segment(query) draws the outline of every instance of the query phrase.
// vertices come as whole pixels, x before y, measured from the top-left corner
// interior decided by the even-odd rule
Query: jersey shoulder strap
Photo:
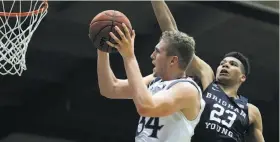
[[[248,99],[245,97],[241,95],[239,96],[241,101],[246,104],[248,103]]]
[[[166,89],[168,90],[169,89],[176,84],[180,82],[187,82],[193,85],[194,86],[195,86],[199,93],[201,93],[201,89],[200,88],[196,83],[197,82],[195,82],[190,78],[186,78],[182,79],[178,79],[169,84]]]
[[[203,89],[203,93],[207,92],[211,90],[213,89],[211,88],[215,86],[216,88],[217,85],[215,81],[214,81],[208,85],[204,91]],[[203,87],[202,86],[202,88],[203,88]]]
[[[151,81],[148,85],[148,88],[150,86],[161,79],[162,78],[156,77],[155,79]]]

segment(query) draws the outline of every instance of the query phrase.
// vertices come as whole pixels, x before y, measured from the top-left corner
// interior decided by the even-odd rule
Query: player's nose
[[[150,57],[153,61],[155,58],[155,52],[154,50],[150,56]]]
[[[222,66],[222,68],[229,68],[229,64],[228,63],[224,63]]]

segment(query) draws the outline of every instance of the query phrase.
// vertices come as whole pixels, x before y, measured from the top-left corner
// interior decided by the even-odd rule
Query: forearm
[[[147,87],[144,82],[143,82],[141,73],[135,56],[133,56],[128,59],[124,59],[124,64],[128,80],[129,84],[132,89],[132,98],[135,104],[138,111],[138,112],[143,110],[144,109],[153,107],[154,105],[152,98],[152,96],[148,90]]]
[[[109,57],[108,53],[102,52],[103,51],[98,51],[97,67],[98,81],[100,91],[101,95],[108,97],[110,96],[108,95],[113,95],[114,93],[114,84],[115,84],[117,80],[110,67],[110,64]]]
[[[202,72],[202,68],[203,68],[201,64],[199,62],[199,57],[195,55],[194,55],[193,59],[190,64],[186,71],[188,73],[191,73],[192,76],[196,76],[200,78],[200,80],[203,75]],[[189,75],[191,74],[187,74]]]
[[[255,141],[253,142],[265,142],[263,135],[261,131],[257,132],[257,133],[255,137]]]
[[[167,31],[177,30],[177,27],[176,22],[166,3],[162,0],[158,1],[151,1],[154,12],[161,29],[162,32]]]
[[[248,133],[248,137],[247,138],[248,142],[264,142],[263,131],[262,119],[261,114],[258,108],[252,104],[248,103],[248,109],[250,125]]]

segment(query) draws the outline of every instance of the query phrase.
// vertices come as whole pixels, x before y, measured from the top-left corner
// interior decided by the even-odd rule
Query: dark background
[[[26,59],[27,69],[22,76],[0,76],[0,140],[7,142],[34,142],[55,142],[55,138],[59,142],[65,142],[61,139],[72,141],[95,142],[129,142],[133,141],[138,119],[133,102],[129,100],[110,100],[99,95],[96,68],[96,50],[92,45],[87,35],[90,21],[96,14],[104,10],[113,9],[121,11],[127,15],[136,31],[136,53],[143,75],[151,74],[152,66],[150,56],[158,40],[161,33],[151,6],[150,2],[50,2],[49,12],[33,36],[28,49]],[[279,61],[278,57],[279,41],[279,14],[270,9],[260,9],[254,6],[238,2],[181,2],[167,2],[176,20],[179,29],[195,37],[197,45],[197,54],[212,66],[215,71],[224,54],[231,51],[240,51],[250,58],[252,69],[251,73],[246,82],[241,88],[239,93],[249,98],[250,102],[256,105],[262,113],[265,142],[278,142],[279,114],[279,93],[278,89],[279,83]],[[116,75],[121,78],[126,78],[120,55],[114,54],[112,58],[112,67]]]

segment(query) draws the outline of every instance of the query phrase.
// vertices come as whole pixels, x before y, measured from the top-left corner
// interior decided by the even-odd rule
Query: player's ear
[[[246,76],[247,75],[243,74],[241,76],[241,81],[242,83],[246,81]]]
[[[172,65],[178,62],[179,60],[177,56],[171,56],[171,60],[170,61],[171,65]]]

